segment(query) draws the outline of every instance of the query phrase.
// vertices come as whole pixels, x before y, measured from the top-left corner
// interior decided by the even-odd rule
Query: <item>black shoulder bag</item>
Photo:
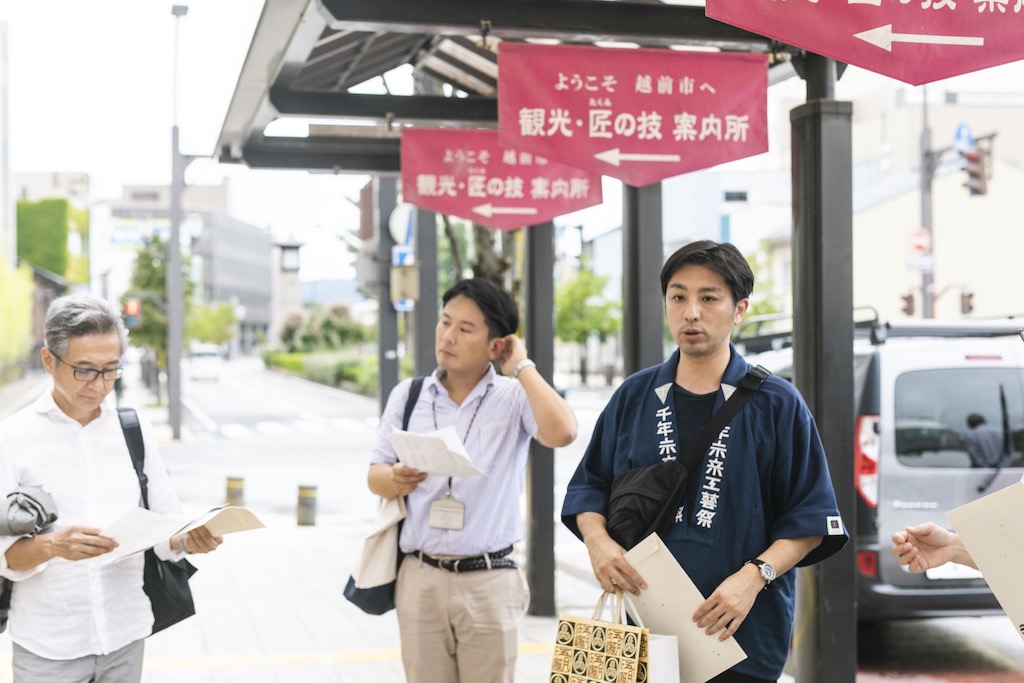
[[[188,580],[198,569],[186,560],[172,561],[161,560],[151,548],[145,552],[144,590],[150,600],[154,617],[153,634],[196,614]],[[148,479],[144,472],[144,443],[137,413],[132,408],[118,408],[119,418],[139,481],[144,508],[148,508]]]
[[[630,470],[613,479],[609,501],[606,528],[612,539],[628,550],[652,533],[663,534],[670,526],[686,491],[688,475],[706,452],[712,442],[728,424],[754,392],[759,389],[770,373],[760,365],[749,371],[732,395],[705,426],[680,458]]]
[[[395,608],[395,591],[397,580],[397,571],[395,580],[383,585],[366,588],[360,588],[356,586],[354,577],[350,576],[343,591],[344,597],[365,612],[374,615],[381,615]],[[420,376],[413,378],[403,415],[402,429],[407,430],[412,413],[422,388],[424,377]],[[399,545],[397,556],[397,567],[401,566],[404,555]],[[400,540],[401,520],[398,524],[398,533],[396,537]]]

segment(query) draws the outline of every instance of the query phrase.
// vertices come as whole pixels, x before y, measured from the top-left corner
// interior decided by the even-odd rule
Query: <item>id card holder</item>
[[[464,522],[464,505],[448,496],[445,498],[432,502],[429,509],[429,524],[430,528],[457,530],[462,530]]]

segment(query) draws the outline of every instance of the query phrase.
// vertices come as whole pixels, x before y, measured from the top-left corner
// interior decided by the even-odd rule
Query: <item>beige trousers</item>
[[[518,626],[529,604],[529,590],[519,569],[482,570],[459,574],[432,567],[407,554],[401,566],[396,586],[396,608],[400,631],[402,656],[408,683],[513,683],[518,649]]]

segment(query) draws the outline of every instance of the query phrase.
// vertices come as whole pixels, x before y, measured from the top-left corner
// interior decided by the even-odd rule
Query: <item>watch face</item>
[[[776,577],[776,573],[774,567],[766,562],[762,562],[760,566],[760,572],[762,577],[768,582],[774,581]]]

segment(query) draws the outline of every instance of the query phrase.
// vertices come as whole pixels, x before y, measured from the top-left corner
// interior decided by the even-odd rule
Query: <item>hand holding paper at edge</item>
[[[389,437],[396,451],[399,460],[402,464],[433,475],[448,476],[477,476],[485,474],[474,465],[454,427],[449,426],[433,432],[422,434],[395,429]]]
[[[102,535],[118,541],[119,545],[113,552],[94,558],[105,562],[113,562],[146,550],[173,537],[205,525],[212,535],[219,536],[229,533],[264,527],[263,523],[250,511],[242,506],[217,506],[189,523],[180,517],[156,513],[144,508],[134,508],[103,531]]]
[[[178,530],[174,535],[183,534],[204,525],[212,535],[217,536],[259,528],[266,527],[251,511],[244,507],[228,505],[223,505],[214,508]]]
[[[641,619],[651,632],[676,635],[678,639],[680,663],[680,679],[686,681],[707,681],[747,658],[746,654],[733,637],[721,642],[716,636],[708,636],[690,620],[689,616],[704,602],[705,598],[656,534],[651,534],[625,554],[625,558],[646,580],[648,588],[639,595],[631,598]]]

